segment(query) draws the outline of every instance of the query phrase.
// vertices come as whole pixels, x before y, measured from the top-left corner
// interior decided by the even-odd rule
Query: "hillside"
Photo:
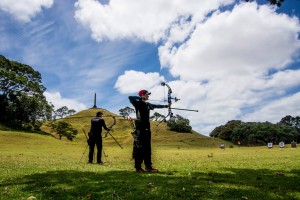
[[[221,143],[229,144],[231,144],[225,141],[205,136],[193,131],[193,134],[185,133],[179,133],[169,130],[166,123],[161,123],[158,127],[156,121],[151,122],[152,136],[152,140],[154,145],[158,145],[162,146],[164,145],[180,147],[219,147]],[[89,131],[90,125],[90,121],[91,117],[95,116],[96,112],[101,111],[103,112],[103,116],[118,116],[116,113],[112,113],[107,110],[99,108],[93,108],[76,113],[77,114],[60,119],[72,124],[79,132],[73,142],[86,142],[86,138],[82,130],[82,127],[86,133]],[[122,117],[116,117],[116,124],[111,132],[110,132],[118,142],[122,145],[132,144],[133,141],[131,133],[132,129],[127,119],[125,119]],[[104,139],[104,144],[117,145],[113,139],[109,134],[108,137]],[[107,126],[113,125],[113,121],[112,117],[104,117]],[[43,129],[48,132],[49,132],[45,126]]]

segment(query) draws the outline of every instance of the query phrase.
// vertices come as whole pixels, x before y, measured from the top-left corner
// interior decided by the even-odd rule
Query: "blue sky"
[[[17,0],[13,1],[1,0],[0,5],[0,54],[8,58],[31,66],[42,74],[43,85],[47,88],[44,96],[57,108],[64,106],[79,111],[92,107],[94,94],[97,93],[97,106],[111,111],[117,114],[119,109],[129,106],[128,96],[137,94],[138,90],[145,89],[152,91],[151,100],[161,100],[167,97],[167,89],[159,85],[164,80],[172,87],[173,95],[182,99],[171,106],[179,108],[198,109],[199,113],[174,110],[172,113],[181,115],[189,119],[193,128],[201,134],[208,135],[214,128],[234,119],[245,121],[268,122],[277,123],[285,115],[300,116],[300,72],[299,51],[300,47],[299,34],[300,30],[299,17],[300,0],[285,1],[280,9],[268,5],[263,1],[248,3],[230,0],[191,0],[187,1],[161,0],[105,0],[33,0],[29,1]],[[166,115],[168,110],[156,110]]]

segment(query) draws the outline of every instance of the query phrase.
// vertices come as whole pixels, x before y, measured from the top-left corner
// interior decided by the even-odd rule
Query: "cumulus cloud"
[[[124,94],[131,93],[138,93],[139,90],[144,89],[149,90],[164,81],[164,78],[157,73],[146,73],[138,71],[130,70],[125,72],[123,75],[119,76],[116,82],[115,87],[119,92]]]
[[[1,0],[0,3],[0,9],[12,15],[18,20],[22,22],[29,22],[37,13],[41,12],[42,8],[50,8],[53,4],[53,0],[13,0],[15,1],[7,0]]]
[[[47,101],[53,104],[55,109],[62,108],[60,107],[67,106],[68,108],[69,109],[73,109],[78,112],[79,111],[87,109],[87,106],[73,99],[63,98],[59,92],[44,92],[44,96],[46,97]]]
[[[288,63],[292,62],[292,58],[298,52],[300,45],[298,38],[299,28],[299,20],[296,18],[290,18],[285,15],[275,13],[272,9],[267,6],[259,6],[255,3],[247,3],[236,5],[231,12],[217,12],[203,23],[199,23],[188,41],[178,48],[170,45],[160,47],[160,55],[161,61],[165,66],[170,68],[170,72],[175,76],[177,76],[184,80],[193,80],[200,81],[210,79],[218,79],[229,76],[239,76],[243,78],[245,76],[260,76],[272,69],[282,70]]]
[[[300,110],[299,101],[300,103],[300,92],[295,93],[295,94],[285,97],[281,99],[274,100],[273,102],[266,105],[260,109],[255,111],[252,113],[246,114],[242,119],[245,121],[268,121],[273,123],[277,123],[278,122],[284,117],[288,114],[288,115],[295,116],[299,116]]]
[[[187,3],[184,1],[162,0],[148,0],[144,1],[128,0],[110,0],[108,4],[102,4],[98,1],[92,0],[78,0],[75,5],[76,9],[75,17],[77,21],[90,29],[93,38],[98,41],[122,39],[138,39],[149,42],[157,42],[166,38],[168,34],[171,25],[176,26],[176,24],[186,24],[185,30],[189,29],[209,12],[214,9],[216,9],[221,5],[225,5],[233,2],[233,0],[202,0],[201,3],[197,0],[191,0]],[[189,35],[180,33],[174,29],[172,33],[173,37],[180,35],[180,39],[184,38]],[[192,15],[193,19],[189,19]]]
[[[199,98],[193,102],[202,105],[200,109],[204,115],[195,117],[195,119],[191,120],[195,127],[205,132],[218,124],[225,124],[228,120],[237,118],[250,119],[250,115],[253,121],[263,121],[269,119],[279,119],[290,113],[296,113],[292,109],[299,110],[299,106],[295,104],[288,104],[284,106],[291,106],[291,110],[283,109],[283,105],[288,102],[283,95],[288,95],[289,90],[300,85],[299,76],[299,70],[292,70],[286,69],[287,65],[291,63],[299,51],[300,43],[298,37],[300,28],[298,19],[280,14],[276,14],[269,6],[259,6],[255,3],[250,4],[242,4],[235,6],[232,11],[222,12],[216,12],[203,23],[199,23],[189,40],[185,43],[178,47],[168,43],[160,47],[160,56],[162,65],[167,67],[174,76],[186,81],[206,82],[205,87],[199,88],[199,91],[204,90],[205,94],[205,98]],[[282,107],[277,106],[276,98],[280,98]],[[263,106],[275,108],[269,113]],[[254,112],[252,115],[247,112]],[[242,117],[245,115],[249,117]]]

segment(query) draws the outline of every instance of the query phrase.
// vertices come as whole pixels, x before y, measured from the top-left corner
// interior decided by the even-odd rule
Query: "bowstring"
[[[167,101],[166,100],[166,96],[165,98],[166,94],[166,88],[165,90],[166,86],[163,86],[163,94],[164,92],[163,102]],[[167,109],[163,109],[164,115],[165,117],[166,110]]]

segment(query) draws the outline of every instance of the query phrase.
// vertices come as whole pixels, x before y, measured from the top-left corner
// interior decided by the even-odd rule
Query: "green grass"
[[[160,173],[149,173],[139,174],[134,172],[131,156],[132,146],[128,143],[124,143],[122,149],[108,138],[104,142],[104,152],[109,157],[104,158],[105,164],[102,166],[94,164],[87,164],[87,151],[79,163],[87,144],[80,140],[72,142],[59,140],[49,136],[11,131],[0,131],[0,200],[25,199],[33,196],[37,199],[60,199],[64,200],[73,199],[156,199],[254,199],[300,199],[300,151],[299,147],[293,149],[288,146],[282,149],[275,145],[272,150],[265,147],[238,147],[222,149],[209,147],[202,148],[179,141],[170,141],[165,144],[157,139],[153,143],[153,158],[154,166],[159,168]]]

